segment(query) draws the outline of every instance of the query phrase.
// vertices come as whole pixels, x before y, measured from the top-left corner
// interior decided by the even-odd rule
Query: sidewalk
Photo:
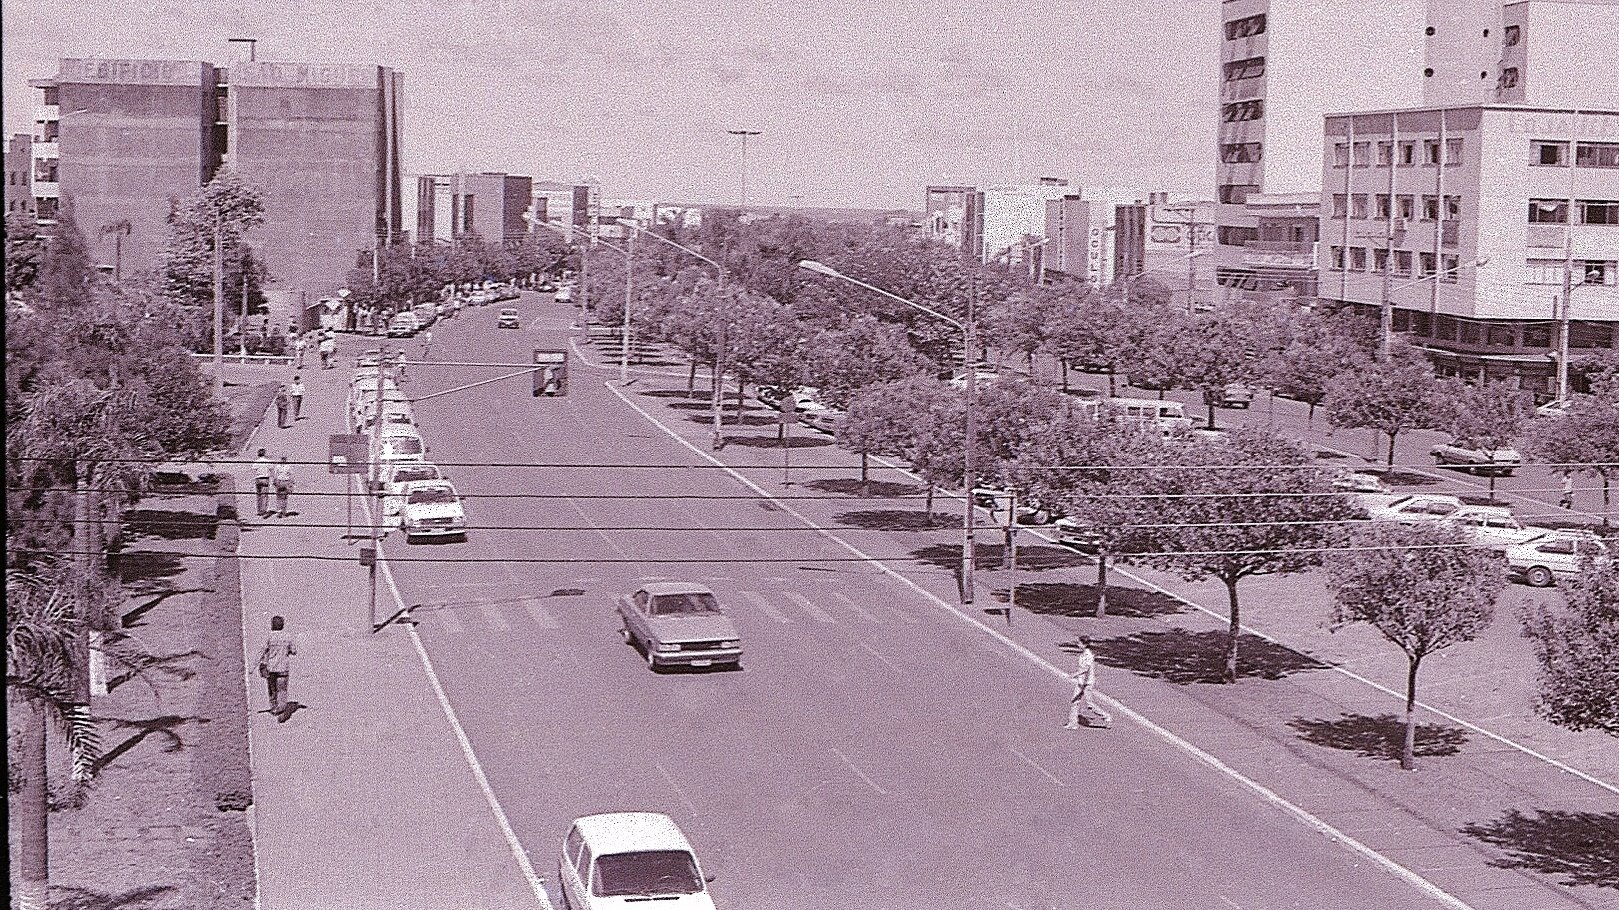
[[[256,519],[251,465],[237,471],[246,678],[255,803],[253,816],[261,907],[270,910],[377,908],[533,908],[537,904],[466,762],[406,629],[393,625],[374,635],[368,629],[368,575],[358,562],[358,545],[344,543],[345,479],[316,465],[297,465],[291,518]],[[273,460],[286,453],[293,461],[324,461],[329,434],[342,432],[344,398],[356,351],[373,346],[376,339],[343,337],[339,344],[338,368],[322,371],[314,358],[301,373],[308,388],[302,419],[286,430],[277,429],[273,409],[249,441],[249,456],[263,446]],[[283,615],[297,642],[288,695],[300,706],[284,725],[267,713],[267,690],[255,667],[273,614]],[[385,581],[377,593],[379,619],[396,611]],[[355,507],[356,525],[365,527],[364,511]]]

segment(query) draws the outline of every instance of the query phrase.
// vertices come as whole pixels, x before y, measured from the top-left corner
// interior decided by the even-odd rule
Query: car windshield
[[[652,850],[632,853],[609,854],[597,857],[592,892],[595,896],[639,896],[693,894],[703,892],[704,886],[691,853],[681,850]]]
[[[436,467],[428,466],[406,466],[396,470],[393,477],[394,482],[399,483],[438,479],[438,473]]]
[[[682,615],[715,614],[720,612],[716,599],[713,595],[705,592],[689,592],[688,593],[657,595],[652,600],[652,614],[661,616]]]
[[[423,447],[421,441],[413,437],[397,437],[389,441],[394,453],[403,454],[423,454]]]
[[[457,502],[457,498],[451,490],[443,487],[430,487],[410,491],[407,502],[413,504],[449,504]]]

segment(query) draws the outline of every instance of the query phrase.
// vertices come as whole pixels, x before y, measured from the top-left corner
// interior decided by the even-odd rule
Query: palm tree
[[[18,843],[11,884],[22,910],[44,910],[49,886],[47,752],[50,731],[56,731],[70,755],[74,782],[87,782],[96,772],[100,740],[87,706],[76,701],[72,688],[75,676],[77,644],[83,633],[83,617],[96,597],[95,590],[71,564],[47,564],[35,570],[8,570],[6,577],[6,691],[11,785],[14,789],[11,810]]]

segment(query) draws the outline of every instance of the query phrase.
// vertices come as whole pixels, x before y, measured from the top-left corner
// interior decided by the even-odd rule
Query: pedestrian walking
[[[266,680],[270,710],[280,723],[284,723],[293,713],[288,697],[288,687],[290,672],[290,657],[297,652],[296,642],[290,633],[286,631],[284,618],[278,615],[271,618],[269,634],[258,664],[258,673]]]
[[[289,513],[288,508],[288,502],[293,486],[293,476],[292,467],[288,462],[287,456],[282,455],[279,462],[272,467],[271,475],[275,491],[277,512],[280,517],[287,517]]]
[[[292,417],[294,421],[301,419],[301,406],[306,390],[299,374],[295,374],[291,383],[288,388],[288,392],[292,407]]]
[[[268,515],[269,510],[271,483],[272,463],[267,457],[265,449],[260,448],[253,463],[254,471],[257,502],[257,515],[262,518]]]
[[[284,429],[288,427],[288,418],[290,399],[286,386],[280,386],[277,391],[274,401],[278,417],[278,427]]]
[[[335,335],[328,331],[319,342],[318,347],[323,369],[332,368],[336,348]]]
[[[1074,683],[1069,716],[1065,729],[1078,729],[1083,709],[1089,708],[1102,718],[1101,727],[1111,727],[1112,716],[1098,705],[1094,699],[1096,675],[1095,654],[1090,650],[1088,638],[1079,638],[1080,646],[1076,671],[1070,677]]]
[[[295,339],[294,343],[295,361],[295,366],[300,369],[304,368],[305,356],[308,344],[307,340],[304,334],[298,334]]]
[[[1565,471],[1561,491],[1561,497],[1558,505],[1565,510],[1572,510],[1573,504],[1573,496],[1575,488],[1571,471]]]

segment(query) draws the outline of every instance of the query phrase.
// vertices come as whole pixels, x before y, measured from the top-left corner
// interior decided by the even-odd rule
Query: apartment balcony
[[[1265,93],[1265,80],[1261,78],[1244,79],[1222,82],[1220,96],[1221,102],[1231,102],[1247,100],[1263,97]]]
[[[35,198],[48,198],[53,199],[60,198],[60,186],[59,182],[53,181],[36,180],[32,181],[32,190]]]
[[[59,141],[34,141],[31,146],[32,157],[36,160],[56,160],[60,158]]]
[[[1252,240],[1241,244],[1242,253],[1239,261],[1243,266],[1259,268],[1274,268],[1309,270],[1315,269],[1318,244],[1314,242],[1271,241]]]

